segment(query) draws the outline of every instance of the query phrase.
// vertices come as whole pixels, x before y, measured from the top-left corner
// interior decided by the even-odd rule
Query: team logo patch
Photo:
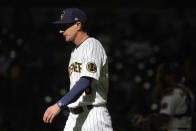
[[[97,67],[95,63],[93,62],[88,62],[87,65],[87,70],[90,72],[96,72],[97,71]]]

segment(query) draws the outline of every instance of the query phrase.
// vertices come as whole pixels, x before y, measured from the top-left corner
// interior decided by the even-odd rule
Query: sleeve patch
[[[95,63],[93,62],[88,62],[87,65],[87,70],[90,72],[94,72],[92,73],[97,72],[97,67]]]

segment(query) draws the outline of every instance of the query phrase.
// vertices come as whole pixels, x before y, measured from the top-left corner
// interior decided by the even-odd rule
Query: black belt
[[[73,113],[74,114],[79,114],[84,112],[84,107],[85,107],[89,110],[91,110],[93,107],[93,105],[87,105],[85,106],[81,106],[73,108],[69,108],[69,111]]]

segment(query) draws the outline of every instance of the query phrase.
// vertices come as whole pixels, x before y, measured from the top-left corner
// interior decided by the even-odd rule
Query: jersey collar
[[[89,38],[91,37],[89,35],[87,38],[78,45],[75,46],[75,48],[77,48],[85,41]]]

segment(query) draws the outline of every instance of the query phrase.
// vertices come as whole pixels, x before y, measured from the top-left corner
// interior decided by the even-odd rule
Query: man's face
[[[78,24],[79,22],[75,23],[65,24],[61,24],[59,27],[60,29],[59,33],[63,35],[65,37],[65,41],[68,42],[74,42],[78,29]]]

